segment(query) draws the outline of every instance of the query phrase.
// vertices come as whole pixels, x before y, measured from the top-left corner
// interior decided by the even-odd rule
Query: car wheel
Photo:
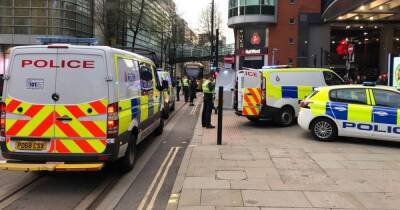
[[[328,119],[321,118],[314,121],[311,126],[311,130],[313,137],[320,141],[332,141],[336,138],[338,134],[336,126],[333,121]]]
[[[161,135],[163,133],[164,125],[164,120],[162,119],[161,118],[160,123],[156,130],[155,131],[156,136],[157,135]]]
[[[295,114],[293,109],[289,107],[285,107],[281,109],[277,117],[277,120],[276,120],[279,124],[281,126],[285,126],[283,127],[289,126],[293,124],[295,119]]]
[[[131,140],[128,144],[128,147],[126,151],[124,156],[119,160],[119,167],[121,172],[126,173],[132,170],[133,169],[136,162],[136,158],[137,152],[136,150],[137,146],[137,137],[136,135],[132,135]]]

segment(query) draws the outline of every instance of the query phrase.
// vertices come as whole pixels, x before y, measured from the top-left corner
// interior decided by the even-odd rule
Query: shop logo
[[[260,45],[261,41],[261,38],[258,32],[254,32],[251,38],[251,44],[254,45]]]

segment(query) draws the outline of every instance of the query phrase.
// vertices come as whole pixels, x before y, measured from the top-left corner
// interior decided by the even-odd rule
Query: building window
[[[293,64],[293,59],[292,58],[288,58],[288,64],[291,65]]]
[[[289,24],[295,24],[295,19],[294,18],[290,18],[289,20]]]
[[[294,44],[294,39],[293,38],[289,38],[289,44]]]
[[[296,0],[289,0],[289,4],[295,4],[296,2]]]

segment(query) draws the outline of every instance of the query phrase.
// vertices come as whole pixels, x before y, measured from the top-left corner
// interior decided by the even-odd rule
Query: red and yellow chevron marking
[[[259,115],[259,107],[261,104],[261,95],[262,93],[260,88],[245,88],[245,90],[243,96],[243,108],[242,115],[247,116],[255,116]]]
[[[105,99],[91,102],[86,104],[72,105],[35,105],[19,101],[11,98],[6,98],[6,112],[25,117],[27,118],[22,120],[6,118],[6,135],[9,136],[36,137],[45,137],[50,138],[55,136],[59,138],[78,138],[102,138],[106,137],[106,120],[101,120],[97,121],[93,120],[79,120],[79,118],[106,114],[108,101]],[[62,116],[68,116],[73,119],[73,120],[68,123],[63,123],[55,119]]]
[[[106,140],[104,139],[79,140],[67,139],[56,139],[55,142],[55,151],[53,151],[57,153],[68,154],[72,153],[75,154],[91,154],[102,153],[105,151],[106,147]]]

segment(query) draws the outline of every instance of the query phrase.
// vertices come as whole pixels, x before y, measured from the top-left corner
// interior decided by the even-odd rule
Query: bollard
[[[221,86],[219,87],[218,102],[218,120],[217,137],[217,145],[222,145],[222,131],[223,109],[223,87]]]

